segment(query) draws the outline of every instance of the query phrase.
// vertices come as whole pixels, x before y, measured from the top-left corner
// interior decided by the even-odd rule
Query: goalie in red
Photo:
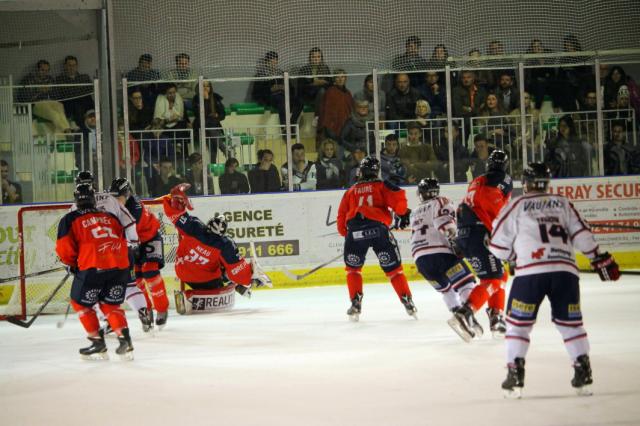
[[[107,348],[97,315],[92,307],[97,303],[118,337],[119,343],[116,353],[126,359],[133,359],[133,348],[125,314],[120,306],[124,300],[126,288],[130,277],[128,249],[123,226],[116,216],[96,209],[95,190],[88,184],[79,184],[74,193],[77,209],[66,214],[59,222],[56,246],[56,253],[74,276],[71,291],[71,305],[78,314],[81,323],[85,329],[92,346],[80,349],[80,355],[85,359],[108,359]]]
[[[227,224],[224,216],[219,215],[211,219],[205,224],[196,217],[189,214],[186,210],[193,210],[192,205],[185,193],[189,188],[190,184],[182,183],[173,188],[170,194],[163,197],[163,205],[165,213],[175,226],[180,236],[175,265],[175,270],[179,279],[192,289],[184,292],[176,290],[176,310],[181,314],[221,310],[232,299],[234,286],[237,293],[250,295],[251,287],[272,286],[271,280],[262,270],[252,257],[250,262],[241,257],[234,241],[225,235]],[[231,281],[233,285],[226,285],[225,278]]]
[[[155,323],[161,330],[167,323],[169,304],[165,284],[160,271],[164,266],[164,260],[163,239],[159,232],[161,224],[157,217],[141,202],[139,198],[132,194],[131,186],[126,178],[115,178],[112,183],[109,191],[127,210],[135,220],[137,233],[140,243],[139,250],[134,257],[136,284],[145,297],[147,306],[139,314],[143,320],[143,331],[148,332],[153,328],[154,318],[153,311],[154,307],[156,311]]]

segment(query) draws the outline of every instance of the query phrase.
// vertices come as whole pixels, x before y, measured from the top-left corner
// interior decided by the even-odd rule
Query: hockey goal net
[[[59,221],[69,210],[71,204],[52,204],[24,207],[18,211],[18,228],[20,240],[19,269],[18,276],[11,280],[0,283],[0,291],[2,295],[0,302],[0,319],[10,316],[24,317],[33,314],[51,294],[66,274],[65,268],[56,255],[55,246]],[[160,201],[144,201],[145,205],[161,220],[160,232],[164,240],[164,249],[166,265],[162,275],[174,276],[173,268],[177,247],[177,234],[174,227],[165,216]],[[68,304],[72,278],[71,276],[47,306],[43,313],[64,313]],[[169,279],[168,286],[176,285]]]

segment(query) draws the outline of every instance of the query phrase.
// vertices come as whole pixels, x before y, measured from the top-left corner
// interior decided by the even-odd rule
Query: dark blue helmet
[[[83,183],[76,186],[74,193],[74,198],[76,205],[78,209],[84,209],[95,208],[96,205],[95,192],[92,185],[88,183]]]
[[[508,157],[506,153],[501,150],[497,149],[492,151],[487,160],[486,165],[487,171],[506,171]]]

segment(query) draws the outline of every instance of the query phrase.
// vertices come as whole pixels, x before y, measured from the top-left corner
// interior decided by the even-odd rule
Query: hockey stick
[[[285,268],[287,267],[283,267],[282,270],[285,275],[291,279],[297,281],[303,279],[319,270],[337,260],[343,257],[343,254],[339,254],[339,255],[313,268],[307,272],[300,275],[294,274]]]
[[[60,329],[61,328],[63,328],[64,324],[65,324],[70,312],[70,310],[71,306],[70,301],[67,305],[66,311],[63,319],[57,322],[56,327]]]
[[[589,227],[602,228],[620,229],[635,230],[640,231],[640,226],[626,225],[618,225],[612,224],[610,225],[597,223],[597,224],[593,223],[589,223]]]
[[[71,274],[67,272],[66,274],[48,298],[40,307],[38,310],[30,320],[25,322],[20,320],[15,316],[5,318],[8,322],[21,327],[25,328],[29,328],[33,323],[39,316],[54,297],[57,293],[63,286]]]
[[[43,275],[60,271],[64,270],[66,268],[63,266],[60,267],[51,269],[32,273],[27,274],[23,275],[5,278],[0,279],[0,283],[15,281],[24,278],[30,278]]]

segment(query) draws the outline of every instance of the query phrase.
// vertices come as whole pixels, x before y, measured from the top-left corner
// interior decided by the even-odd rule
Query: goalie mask
[[[112,195],[117,196],[123,196],[127,198],[131,195],[131,188],[130,184],[126,178],[117,178],[112,181],[109,191]]]
[[[207,222],[207,229],[212,233],[217,235],[222,236],[226,233],[227,227],[228,227],[226,219],[223,215],[218,214]]]
[[[534,191],[547,192],[550,182],[551,174],[546,164],[534,162],[536,163],[529,163],[522,173],[522,182],[525,192]]]
[[[85,184],[78,184],[74,193],[74,198],[76,205],[79,210],[86,209],[95,208],[96,204],[95,196],[95,192],[91,184]]]
[[[418,183],[418,187],[417,192],[419,197],[423,202],[438,196],[440,191],[439,181],[434,178],[424,178]]]

